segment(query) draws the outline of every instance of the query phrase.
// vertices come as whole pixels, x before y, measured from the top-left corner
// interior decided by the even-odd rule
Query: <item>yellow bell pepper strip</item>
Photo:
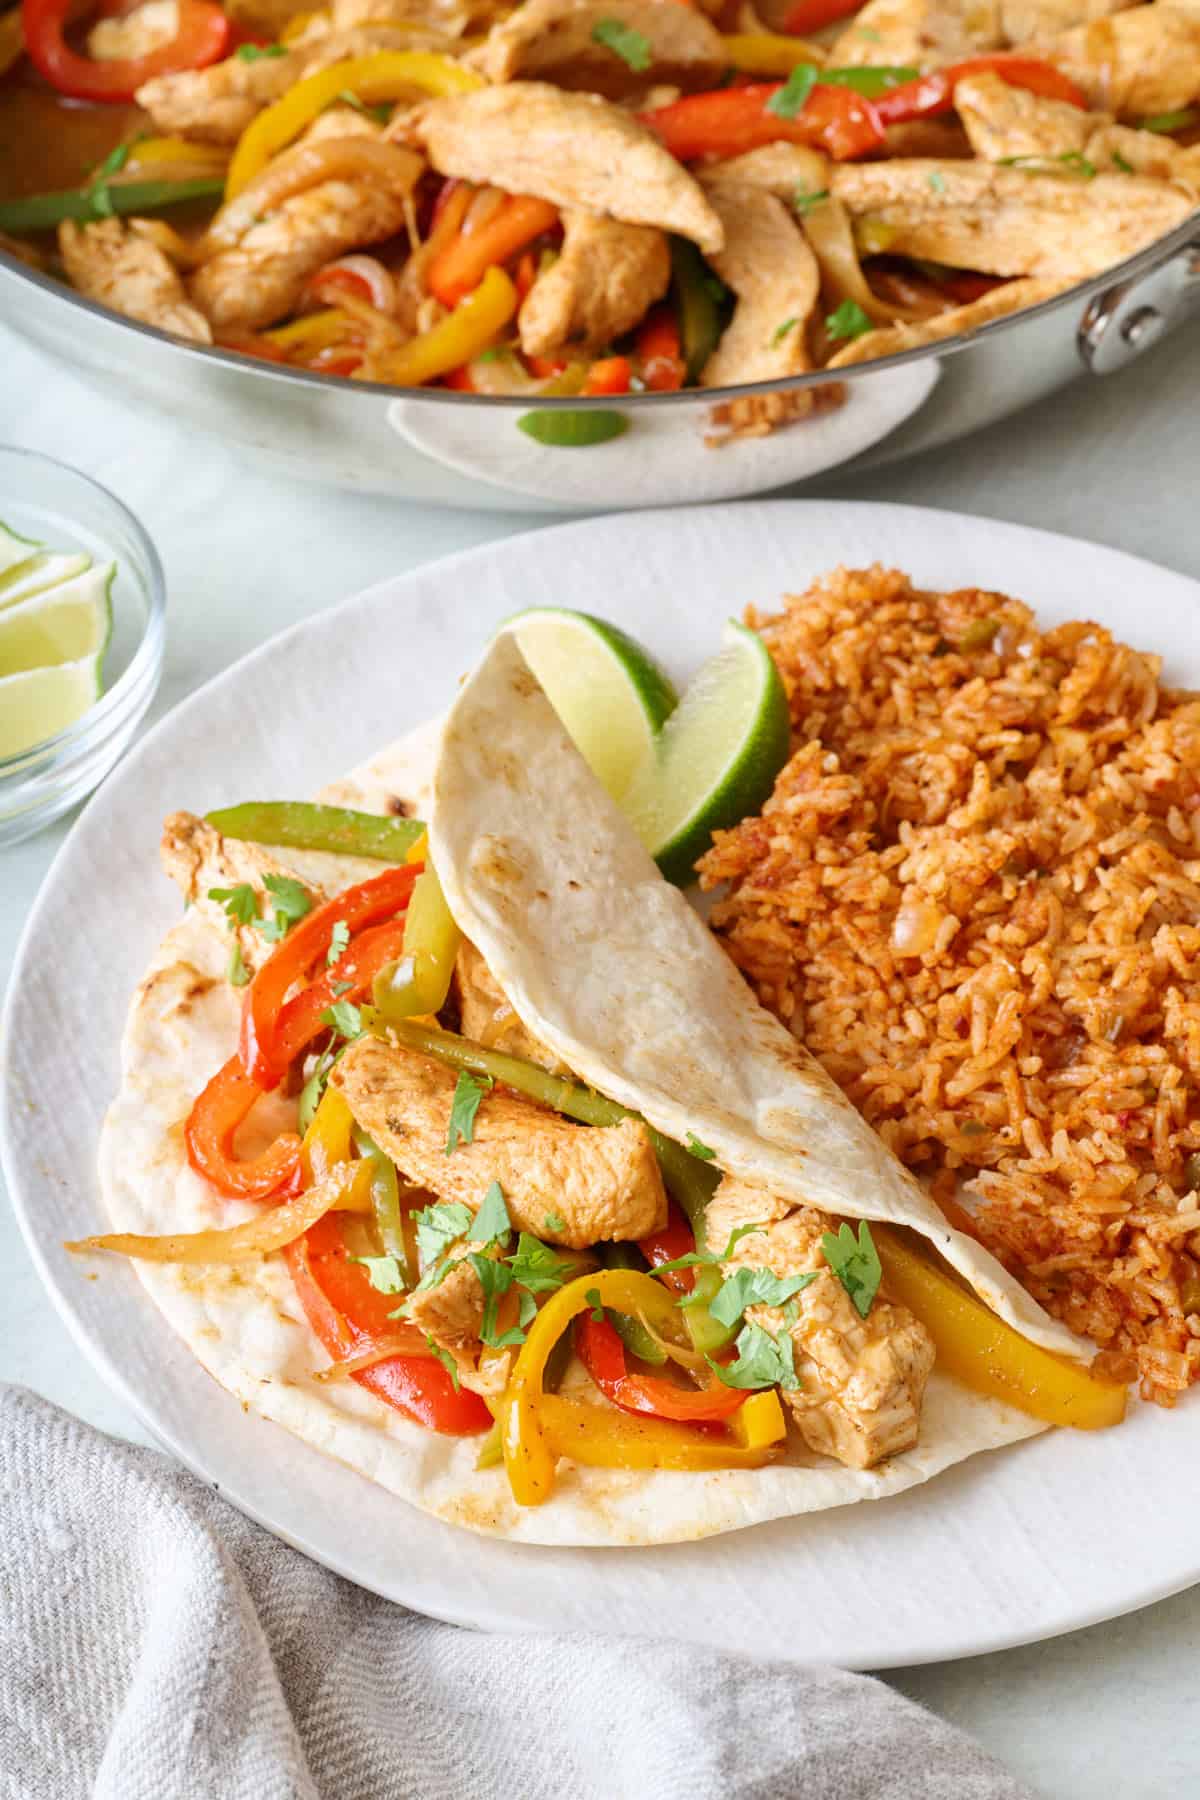
[[[282,25],[277,40],[287,47],[306,35],[310,27],[317,21],[328,23],[331,15],[325,8],[297,13],[290,18]]]
[[[742,1447],[750,1450],[764,1449],[781,1442],[786,1436],[786,1421],[782,1405],[775,1388],[749,1393],[744,1403],[728,1420],[728,1429]]]
[[[418,386],[447,373],[469,361],[490,345],[515,315],[520,300],[515,286],[504,270],[492,266],[472,294],[440,322],[399,349],[379,355],[374,359],[373,378],[401,386]]]
[[[175,136],[156,136],[136,140],[131,144],[121,172],[123,177],[128,171],[146,166],[158,166],[169,164],[198,165],[220,175],[229,163],[229,152],[219,146],[194,142]]]
[[[771,33],[723,34],[723,41],[730,65],[742,73],[787,76],[798,63],[820,63],[821,53],[814,54],[814,46],[798,37]]]
[[[276,327],[261,334],[282,349],[309,352],[325,348],[344,339],[353,322],[348,314],[335,307],[306,315],[285,326]]]
[[[873,1223],[870,1229],[880,1258],[887,1294],[906,1305],[930,1333],[936,1347],[938,1367],[973,1390],[990,1395],[1051,1425],[1099,1430],[1121,1422],[1126,1408],[1126,1388],[1101,1382],[1081,1368],[1028,1341],[892,1228]]]
[[[351,1159],[354,1119],[349,1104],[338,1089],[327,1086],[302,1142],[300,1160],[306,1183],[324,1180],[338,1165]]]
[[[281,802],[250,802],[208,812],[205,820],[224,836],[275,846],[348,855],[401,864],[412,859],[410,852],[425,839],[425,826],[417,820],[385,817],[350,809],[306,802],[285,801]]]
[[[308,125],[345,92],[351,93],[366,106],[403,98],[414,87],[434,97],[465,93],[483,86],[483,79],[448,57],[425,51],[380,51],[344,59],[297,82],[278,101],[264,109],[244,131],[234,151],[227,182],[226,200],[232,199],[255,178],[274,156],[296,140]]]
[[[303,1235],[327,1213],[333,1210],[370,1212],[370,1163],[347,1163],[295,1199],[267,1208],[257,1217],[233,1227],[158,1236],[127,1233],[104,1234],[66,1243],[65,1248],[76,1253],[110,1251],[141,1260],[194,1264],[226,1264],[264,1255],[283,1248]]]
[[[405,918],[402,956],[384,967],[374,981],[373,1000],[384,1020],[436,1014],[445,1003],[461,939],[461,935],[451,915],[435,870],[428,862],[414,885]]]
[[[505,1464],[514,1498],[521,1505],[542,1505],[553,1489],[557,1455],[569,1455],[582,1462],[598,1462],[604,1466],[699,1468],[757,1466],[768,1454],[676,1425],[663,1437],[668,1422],[577,1405],[546,1395],[544,1376],[549,1355],[575,1317],[599,1305],[642,1317],[665,1329],[675,1329],[672,1296],[648,1275],[621,1269],[604,1269],[582,1275],[550,1296],[533,1321],[514,1364],[502,1408],[502,1436]],[[649,1424],[652,1432],[646,1437],[641,1428]]]

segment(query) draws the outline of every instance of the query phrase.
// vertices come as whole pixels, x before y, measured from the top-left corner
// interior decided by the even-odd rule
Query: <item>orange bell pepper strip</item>
[[[648,391],[674,391],[682,388],[686,377],[686,365],[682,354],[679,326],[674,309],[669,306],[659,306],[650,313],[638,333],[636,350],[643,380]]]
[[[1085,109],[1087,104],[1086,97],[1076,83],[1053,64],[1016,53],[996,53],[967,60],[927,74],[889,90],[874,101],[876,113],[885,126],[936,116],[953,111],[955,86],[960,79],[976,73],[995,72],[1008,84],[1047,98],[1063,101]]]
[[[884,1285],[889,1296],[907,1306],[931,1334],[937,1353],[937,1367],[977,1392],[985,1393],[1051,1425],[1098,1430],[1119,1423],[1126,1412],[1126,1388],[1098,1381],[1085,1370],[1030,1342],[996,1315],[972,1292],[964,1287],[890,1227],[872,1223],[871,1231],[883,1269]]]
[[[579,1321],[576,1328],[576,1348],[586,1370],[607,1398],[624,1411],[695,1424],[725,1421],[745,1403],[746,1391],[727,1387],[715,1375],[705,1387],[689,1390],[661,1377],[629,1372],[625,1345],[609,1321],[588,1316]]]
[[[637,116],[678,160],[688,162],[706,154],[728,158],[773,142],[796,142],[822,149],[836,160],[848,160],[869,154],[884,144],[884,131],[876,103],[848,88],[818,83],[798,111],[790,118],[771,111],[769,103],[785,84],[776,82],[735,87],[686,96],[664,107]]]
[[[509,196],[491,219],[469,236],[459,235],[431,260],[425,277],[429,290],[448,307],[454,307],[468,294],[475,290],[490,267],[501,266],[559,221],[558,208],[549,202],[532,196]]]
[[[851,16],[861,10],[864,0],[796,0],[781,22],[780,27],[783,33],[802,37],[811,35],[829,25]]]
[[[591,364],[580,391],[583,395],[614,395],[630,393],[633,370],[629,358],[622,355],[596,360]]]

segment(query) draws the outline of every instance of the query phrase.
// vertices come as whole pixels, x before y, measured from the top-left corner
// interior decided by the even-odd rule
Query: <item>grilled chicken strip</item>
[[[456,1264],[437,1286],[411,1293],[404,1304],[404,1319],[413,1323],[437,1344],[453,1353],[469,1353],[478,1349],[483,1322],[485,1299],[479,1276],[469,1262],[464,1260]],[[464,1257],[472,1246],[464,1241],[460,1251]]]
[[[469,59],[494,85],[520,79],[542,79],[566,89],[583,89],[615,100],[644,92],[649,85],[664,84],[694,89],[710,88],[723,73],[729,59],[719,32],[699,13],[686,6],[664,4],[662,0],[528,0],[507,18],[493,27],[482,47]],[[612,23],[639,33],[649,48],[650,62],[644,70],[635,70],[594,32]]]
[[[631,225],[574,207],[563,214],[564,242],[560,256],[535,281],[521,308],[518,320],[522,350],[529,355],[548,355],[564,347],[594,352],[634,327],[669,285],[671,268],[666,234],[651,226]]]
[[[690,238],[707,252],[722,248],[722,224],[694,179],[632,115],[595,95],[564,92],[543,82],[516,82],[429,102],[404,119],[399,130],[425,150],[435,170],[445,175],[494,185],[510,193],[535,195],[565,208],[579,207],[632,224],[651,225]]]
[[[266,849],[250,842],[226,837],[199,817],[183,811],[169,815],[164,824],[159,853],[164,871],[176,883],[187,905],[194,905],[218,930],[235,934],[247,972],[254,975],[275,948],[253,924],[234,925],[221,904],[208,898],[210,888],[230,888],[245,884],[255,889],[263,916],[270,915],[269,897],[263,883],[268,875],[296,876]],[[326,896],[311,881],[304,882],[316,905]]]
[[[116,217],[83,226],[66,220],[59,227],[58,242],[66,272],[73,286],[89,297],[123,315],[195,342],[210,343],[213,337],[207,319],[189,302],[181,277],[170,259],[156,244],[132,231],[126,221]]]
[[[537,1037],[527,1030],[488,968],[480,952],[465,939],[460,947],[455,967],[455,994],[458,1002],[462,1035],[475,1042],[536,1064],[552,1073],[570,1075],[569,1071]]]
[[[899,321],[864,334],[848,342],[825,366],[833,370],[891,355],[976,330],[1013,312],[1040,304],[1074,284],[1072,277],[1053,279],[1026,278],[1010,281],[975,300],[931,317],[910,322]]]
[[[1123,10],[1137,0],[869,0],[833,44],[829,58],[833,65],[884,64],[930,68],[1049,37]]]
[[[1036,53],[1055,63],[1080,86],[1091,108],[1136,118],[1183,109],[1200,95],[1200,9],[1154,0],[1154,4],[1137,6],[1100,23],[1080,26],[1038,42]]]
[[[1182,182],[1194,192],[1200,191],[1200,146],[1185,149],[1163,134],[1116,124],[1109,116],[1086,113],[1068,103],[1047,99],[1010,85],[990,71],[962,79],[956,86],[955,104],[975,154],[986,162],[1001,163],[1013,158],[1044,158],[1051,160],[1079,155],[1097,171],[1110,172],[1115,169],[1162,181]]]
[[[790,1330],[799,1388],[782,1393],[809,1448],[853,1468],[866,1469],[910,1447],[917,1442],[924,1389],[934,1362],[934,1346],[923,1325],[903,1307],[878,1296],[864,1321],[824,1259],[820,1236],[837,1225],[826,1215],[812,1208],[796,1208],[727,1174],[710,1205],[707,1226],[709,1244],[726,1243],[734,1227],[754,1223],[766,1224],[766,1232],[741,1239],[725,1269],[728,1274],[738,1265],[767,1269],[779,1276],[814,1271],[818,1278],[797,1297],[800,1313]],[[781,1309],[754,1305],[746,1317],[773,1333],[785,1326]]]
[[[1190,197],[1160,182],[1123,174],[1101,174],[1088,182],[971,162],[915,160],[839,166],[831,176],[832,190],[857,221],[870,220],[873,231],[886,234],[889,252],[996,275],[1078,279],[1105,270],[1172,229],[1191,211]]]
[[[445,1154],[456,1074],[439,1061],[365,1036],[348,1047],[329,1079],[342,1091],[356,1119],[411,1182],[477,1211],[491,1182],[499,1181],[513,1226],[551,1242],[579,1249],[600,1241],[639,1239],[666,1223],[666,1196],[646,1126],[631,1120],[606,1128],[579,1127],[523,1098],[497,1088],[485,1095],[476,1116],[473,1141]],[[549,1228],[546,1219],[556,1215],[565,1222],[561,1230]]]
[[[707,258],[714,270],[738,297],[733,318],[701,373],[703,386],[720,386],[778,378],[811,368],[806,335],[809,320],[818,303],[820,280],[817,262],[793,215],[783,203],[765,189],[722,179],[705,183],[706,192],[725,230],[725,249]]]
[[[135,97],[160,132],[183,136],[195,142],[234,145],[255,117],[301,79],[343,59],[385,49],[402,50],[416,48],[411,32],[388,26],[369,26],[350,31],[330,32],[280,55],[260,57],[247,61],[236,55],[202,70],[163,75],[142,84]]]

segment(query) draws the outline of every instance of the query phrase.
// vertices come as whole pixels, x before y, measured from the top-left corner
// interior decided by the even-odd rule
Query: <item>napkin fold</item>
[[[0,1794],[7,1800],[468,1800],[900,1800],[1030,1800],[1029,1793],[975,1744],[877,1681],[839,1671],[759,1662],[660,1640],[552,1635],[504,1636],[477,1633],[421,1618],[348,1583],[272,1537],[163,1455],[108,1438],[30,1393],[0,1388]],[[396,1502],[395,1530],[404,1532],[405,1506]]]

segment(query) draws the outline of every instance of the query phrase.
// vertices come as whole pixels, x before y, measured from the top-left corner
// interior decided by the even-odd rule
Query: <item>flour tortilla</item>
[[[694,1130],[728,1168],[849,1215],[898,1220],[921,1228],[1031,1338],[1079,1354],[1078,1344],[1049,1321],[976,1247],[954,1239],[916,1186],[790,1036],[766,1017],[681,897],[664,883],[569,742],[510,640],[501,639],[462,692],[441,742],[431,726],[379,755],[319,797],[381,813],[398,797],[433,822],[434,853],[455,914],[479,944],[525,1022],[600,1090],[639,1109],[674,1137]],[[1037,1434],[1039,1423],[934,1373],[926,1391],[919,1445],[876,1470],[855,1472],[792,1444],[783,1462],[755,1471],[631,1473],[562,1466],[552,1501],[538,1509],[516,1507],[501,1469],[475,1470],[478,1442],[430,1435],[348,1380],[326,1385],[313,1377],[326,1360],[304,1318],[281,1258],[227,1268],[134,1264],[154,1302],[208,1371],[247,1407],[444,1521],[523,1543],[628,1547],[686,1540],[903,1491],[973,1454]],[[114,1228],[163,1234],[231,1224],[258,1209],[218,1199],[187,1165],[181,1130],[195,1096],[235,1045],[240,995],[227,984],[228,935],[211,908],[196,904],[166,937],[134,999],[122,1045],[122,1086],[105,1122],[100,1149],[101,1191]],[[310,879],[337,886],[350,872],[333,859],[286,857]],[[272,1101],[260,1125],[264,1139],[288,1122],[286,1101]]]

